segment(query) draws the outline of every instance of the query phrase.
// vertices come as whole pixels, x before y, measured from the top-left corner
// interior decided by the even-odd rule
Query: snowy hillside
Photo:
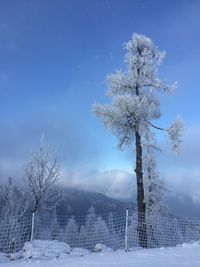
[[[196,243],[184,244],[182,246],[171,248],[149,249],[140,249],[133,251],[127,253],[122,251],[113,252],[95,253],[87,254],[82,257],[75,254],[70,254],[59,258],[55,258],[50,260],[22,260],[10,261],[4,257],[0,257],[0,261],[1,267],[27,267],[25,266],[34,267],[76,267],[131,267],[196,267],[200,266],[200,242],[194,242]]]

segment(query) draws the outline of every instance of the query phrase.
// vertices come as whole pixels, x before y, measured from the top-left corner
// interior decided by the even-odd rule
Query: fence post
[[[31,229],[31,234],[30,241],[34,240],[33,239],[34,231],[34,224],[35,218],[35,214],[33,211],[32,216]]]
[[[125,224],[125,250],[127,253],[128,249],[128,222],[129,212],[127,207],[126,211]]]

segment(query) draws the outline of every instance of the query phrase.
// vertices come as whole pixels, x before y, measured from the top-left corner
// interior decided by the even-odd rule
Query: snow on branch
[[[108,88],[107,94],[110,96],[113,96],[117,94],[123,94],[130,93],[135,90],[136,84],[134,79],[129,75],[124,74],[121,70],[119,71],[117,71],[116,74],[111,74],[107,76],[107,80]]]
[[[177,153],[181,152],[180,151],[180,146],[182,142],[181,138],[183,129],[183,122],[180,117],[176,117],[178,118],[172,123],[170,127],[165,130],[167,131],[170,141],[172,150]]]
[[[141,134],[146,131],[149,126],[147,122],[153,119],[160,118],[159,104],[156,98],[154,98],[152,94],[147,95],[143,95],[135,96],[128,94],[123,95],[118,95],[112,98],[112,102],[111,105],[107,105],[97,104],[93,105],[93,113],[97,116],[107,129],[111,130],[114,135],[119,139],[118,146],[121,150],[124,145],[128,145],[135,139],[134,135],[136,128]]]
[[[154,87],[154,89],[156,89],[161,90],[165,92],[170,95],[173,94],[173,93],[177,87],[177,82],[176,82],[172,84],[168,84],[158,78],[155,78],[152,83],[152,84],[149,85],[149,86],[151,89],[152,91]]]

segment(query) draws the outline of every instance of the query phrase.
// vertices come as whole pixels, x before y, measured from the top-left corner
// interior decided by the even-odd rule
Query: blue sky
[[[134,182],[133,178],[128,172],[133,171],[133,163],[134,159],[132,151],[120,152],[115,148],[116,140],[109,132],[105,131],[91,113],[91,107],[94,102],[106,103],[109,99],[105,96],[106,86],[106,75],[124,68],[124,53],[123,44],[130,39],[134,32],[144,34],[151,38],[160,49],[166,51],[166,58],[160,70],[160,76],[170,82],[178,81],[178,88],[173,96],[160,96],[163,118],[158,122],[163,126],[168,125],[179,113],[185,121],[185,131],[183,137],[183,152],[178,158],[170,154],[163,137],[158,136],[163,152],[158,158],[159,170],[166,180],[170,187],[176,189],[180,187],[187,191],[189,180],[193,182],[190,191],[191,195],[197,194],[197,200],[200,196],[195,190],[200,184],[200,145],[199,92],[200,77],[199,73],[200,65],[200,55],[199,51],[200,43],[200,2],[193,0],[189,1],[123,0],[70,0],[47,0],[25,1],[3,0],[0,3],[0,118],[1,127],[0,136],[0,174],[2,179],[11,175],[17,178],[23,177],[24,164],[30,156],[30,152],[39,142],[41,136],[45,134],[46,142],[50,144],[53,150],[58,150],[62,155],[62,163],[65,173],[65,183],[75,185],[79,185],[104,192],[109,187],[110,193],[114,187],[117,193],[125,194],[130,184]]]

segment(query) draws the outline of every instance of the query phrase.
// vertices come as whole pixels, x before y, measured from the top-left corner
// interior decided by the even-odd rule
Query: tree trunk
[[[145,209],[144,188],[143,180],[142,163],[142,154],[141,137],[138,131],[136,129],[135,133],[135,137],[136,155],[136,166],[135,170],[137,183],[137,200],[138,218],[138,222],[137,229],[139,237],[139,245],[146,248],[147,246],[147,235],[145,217]]]

